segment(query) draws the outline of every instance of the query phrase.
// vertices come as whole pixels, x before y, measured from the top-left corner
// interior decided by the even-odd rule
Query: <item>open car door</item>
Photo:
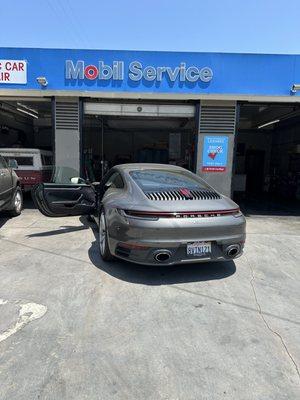
[[[71,184],[41,183],[34,187],[32,191],[32,195],[34,203],[41,213],[48,217],[76,216],[81,215],[94,214],[96,207],[96,192],[94,187],[86,183]]]

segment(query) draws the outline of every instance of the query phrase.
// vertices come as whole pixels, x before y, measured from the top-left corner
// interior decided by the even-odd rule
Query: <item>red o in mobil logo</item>
[[[99,71],[97,67],[93,65],[87,65],[84,70],[84,74],[87,79],[93,80],[97,78],[99,73]]]

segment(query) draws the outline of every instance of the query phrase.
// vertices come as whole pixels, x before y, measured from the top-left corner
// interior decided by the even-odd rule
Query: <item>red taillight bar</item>
[[[192,211],[174,212],[157,212],[145,211],[141,211],[123,210],[129,216],[139,217],[160,218],[185,218],[189,217],[193,218],[208,217],[220,216],[229,215],[234,215],[240,213],[240,208],[235,208],[237,209],[224,210],[202,211],[198,211],[190,212]]]

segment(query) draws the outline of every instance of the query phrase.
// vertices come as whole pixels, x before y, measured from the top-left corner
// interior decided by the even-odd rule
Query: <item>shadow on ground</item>
[[[55,230],[42,232],[26,235],[26,237],[31,237],[29,238],[36,237],[45,237],[63,234],[89,229],[89,226],[84,225],[82,226],[61,226],[61,228]]]
[[[216,280],[223,279],[233,275],[236,271],[235,263],[233,261],[223,262],[215,262],[191,264],[186,264],[170,266],[159,265],[151,266],[146,266],[119,260],[115,260],[111,262],[104,262],[100,256],[98,240],[98,231],[95,223],[90,223],[83,217],[79,219],[84,225],[89,224],[94,234],[95,238],[88,252],[90,260],[97,268],[118,279],[128,282],[133,283],[149,285],[167,285],[172,284],[194,282]]]
[[[272,197],[268,196],[262,196],[252,197],[248,196],[247,198],[240,199],[236,198],[234,199],[239,205],[242,211],[245,216],[276,216],[280,217],[295,216],[300,216],[300,201],[291,199],[289,200],[276,199]]]
[[[23,199],[24,203],[23,205],[23,209],[28,209],[33,210],[31,209],[36,209],[36,208],[31,196],[31,192],[25,192],[27,193],[23,193]]]
[[[6,222],[12,218],[13,217],[6,216],[5,214],[7,213],[3,212],[0,218],[0,230],[1,228]]]
[[[29,193],[25,193],[24,195],[23,193],[23,198],[24,202],[23,206],[23,210],[26,209],[33,209],[37,208],[35,207],[31,197],[31,194]],[[1,211],[0,216],[0,229],[8,221],[13,218],[19,218],[17,217],[12,217],[9,213],[8,211]]]

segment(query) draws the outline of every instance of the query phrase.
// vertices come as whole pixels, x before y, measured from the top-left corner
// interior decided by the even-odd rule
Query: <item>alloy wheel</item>
[[[15,195],[14,202],[15,211],[19,214],[22,208],[22,197],[19,191],[17,191]]]

